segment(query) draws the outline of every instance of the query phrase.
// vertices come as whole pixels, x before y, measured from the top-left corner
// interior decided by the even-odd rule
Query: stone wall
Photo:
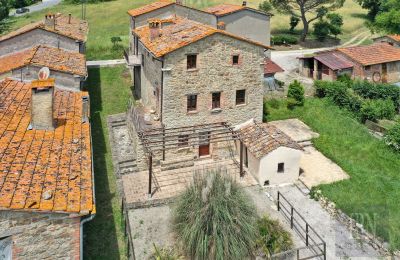
[[[80,51],[80,43],[75,41],[75,40],[67,37],[50,32],[40,29],[36,29],[25,33],[6,40],[0,42],[0,56],[23,50],[24,49],[30,48],[41,44],[78,52]]]
[[[220,34],[216,34],[170,53],[165,56],[164,67],[171,69],[164,73],[163,100],[163,111],[162,120],[167,128],[225,121],[231,124],[237,124],[253,118],[262,121],[263,85],[263,74],[264,48]],[[197,111],[187,113],[187,96],[191,94],[197,94]],[[211,110],[212,98],[212,92],[221,91],[221,109]],[[197,70],[187,70],[187,54],[197,53]],[[244,105],[236,105],[236,90],[246,89],[246,101]],[[240,55],[239,65],[232,65],[232,55]]]
[[[85,80],[84,79],[83,77],[77,76],[67,73],[56,71],[51,70],[50,73],[50,77],[55,79],[56,86],[68,89],[77,91],[80,90],[81,81]],[[22,80],[33,80],[38,79],[38,73],[41,68],[42,67],[31,66],[27,66],[20,69],[14,70],[12,72],[12,77],[13,77],[20,79],[22,74]]]
[[[11,236],[12,242],[12,255],[13,259],[23,260],[24,259],[30,260],[35,259],[79,259],[80,255],[80,217],[72,218],[65,214],[55,214],[35,213],[12,211],[0,211],[0,212],[0,237],[7,237]]]

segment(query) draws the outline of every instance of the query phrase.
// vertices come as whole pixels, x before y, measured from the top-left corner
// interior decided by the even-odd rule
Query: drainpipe
[[[162,114],[163,110],[163,83],[164,75],[164,71],[161,70],[162,74],[161,73],[161,78],[160,95],[161,96],[160,99],[161,99],[160,102],[160,121],[162,124],[163,115],[162,117],[163,113]],[[162,59],[162,68],[164,68],[164,59]]]
[[[94,219],[95,215],[96,214],[92,214],[88,217],[83,219],[81,219],[80,226],[80,260],[83,260],[83,225],[88,222]],[[93,200],[95,206],[96,204],[95,190],[94,175],[94,169],[93,152],[93,148],[92,135],[91,126],[89,122],[89,127],[91,142],[91,157],[92,162],[91,164],[92,174]]]

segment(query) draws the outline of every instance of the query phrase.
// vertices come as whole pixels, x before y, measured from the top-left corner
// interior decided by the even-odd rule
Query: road
[[[9,15],[12,16],[22,16],[31,13],[43,10],[44,9],[54,6],[60,3],[61,3],[62,0],[44,0],[41,2],[27,7],[31,11],[21,14],[17,14],[16,15],[15,10],[12,10]]]

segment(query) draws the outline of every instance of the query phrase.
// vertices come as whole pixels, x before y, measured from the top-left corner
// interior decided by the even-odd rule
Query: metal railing
[[[305,219],[292,205],[283,195],[283,194],[278,191],[278,196],[277,203],[278,209],[283,215],[290,223],[291,229],[295,230],[300,237],[305,241],[306,247],[294,249],[298,252],[296,252],[298,260],[302,260],[316,258],[321,258],[326,260],[326,243],[316,231],[310,225]],[[312,253],[312,254],[305,257],[301,257],[302,253],[300,252],[306,250]]]

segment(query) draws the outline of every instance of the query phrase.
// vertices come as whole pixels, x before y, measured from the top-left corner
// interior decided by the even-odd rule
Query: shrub
[[[397,151],[400,152],[400,124],[398,121],[393,127],[388,130],[384,137],[386,144],[393,148]]]
[[[338,35],[342,33],[343,19],[343,18],[340,14],[334,13],[330,13],[326,16],[329,21],[330,26],[329,27],[330,34],[334,35],[336,39],[337,35]]]
[[[153,256],[149,259],[160,260],[183,260],[184,258],[177,253],[174,249],[166,248],[158,248],[153,242],[154,251]]]
[[[331,82],[327,81],[320,80],[316,80],[315,82],[314,80],[315,96],[322,98],[326,96],[327,94],[328,88],[330,88],[331,84]]]
[[[298,103],[295,105],[299,106],[303,106],[305,101],[304,92],[304,88],[300,82],[296,80],[290,84],[288,89],[288,93],[287,95],[288,99],[292,99],[296,101]]]
[[[286,104],[287,104],[287,108],[291,110],[293,110],[297,105],[298,107],[298,102],[294,99],[292,98],[288,98]]]
[[[368,99],[391,99],[395,105],[396,109],[399,109],[400,105],[400,88],[394,85],[388,84],[376,84],[366,81],[357,80],[353,82],[352,87],[355,92],[362,97]]]
[[[277,45],[292,44],[297,44],[298,42],[298,38],[294,36],[290,35],[278,35],[276,36],[272,36],[271,40],[273,45]]]
[[[352,88],[351,87],[353,83],[353,80],[351,79],[351,75],[347,74],[349,73],[346,73],[342,74],[337,77],[337,81],[339,81],[343,83],[345,83],[348,88]]]
[[[259,4],[259,8],[258,9],[264,12],[269,13],[271,12],[273,8],[272,4],[268,1],[264,1]]]
[[[321,20],[317,21],[319,22],[314,23],[314,27],[313,34],[319,41],[323,41],[327,38],[330,33],[330,25],[327,21]]]
[[[255,242],[257,238],[256,223],[256,210],[251,200],[239,185],[220,170],[217,172],[210,172],[206,174],[195,174],[193,183],[177,200],[177,204],[173,211],[174,225],[178,240],[186,251],[190,259],[245,259],[251,255],[255,246]]]
[[[366,120],[370,120],[376,123],[378,119],[393,119],[393,118],[395,114],[395,108],[392,101],[390,100],[384,100],[380,99],[376,100],[370,100],[368,99],[363,102],[360,113],[362,122],[363,121],[364,123]]]
[[[257,225],[259,236],[257,240],[257,246],[262,249],[265,254],[269,256],[269,253],[273,254],[289,250],[293,247],[293,242],[290,234],[282,227],[278,221],[271,219],[265,216],[257,221]]]
[[[279,108],[281,103],[280,100],[276,99],[277,98],[273,98],[269,100],[268,103],[273,109],[277,109]]]
[[[291,16],[290,19],[290,32],[293,32],[295,28],[298,24],[300,22],[300,18],[299,18],[295,16]]]

